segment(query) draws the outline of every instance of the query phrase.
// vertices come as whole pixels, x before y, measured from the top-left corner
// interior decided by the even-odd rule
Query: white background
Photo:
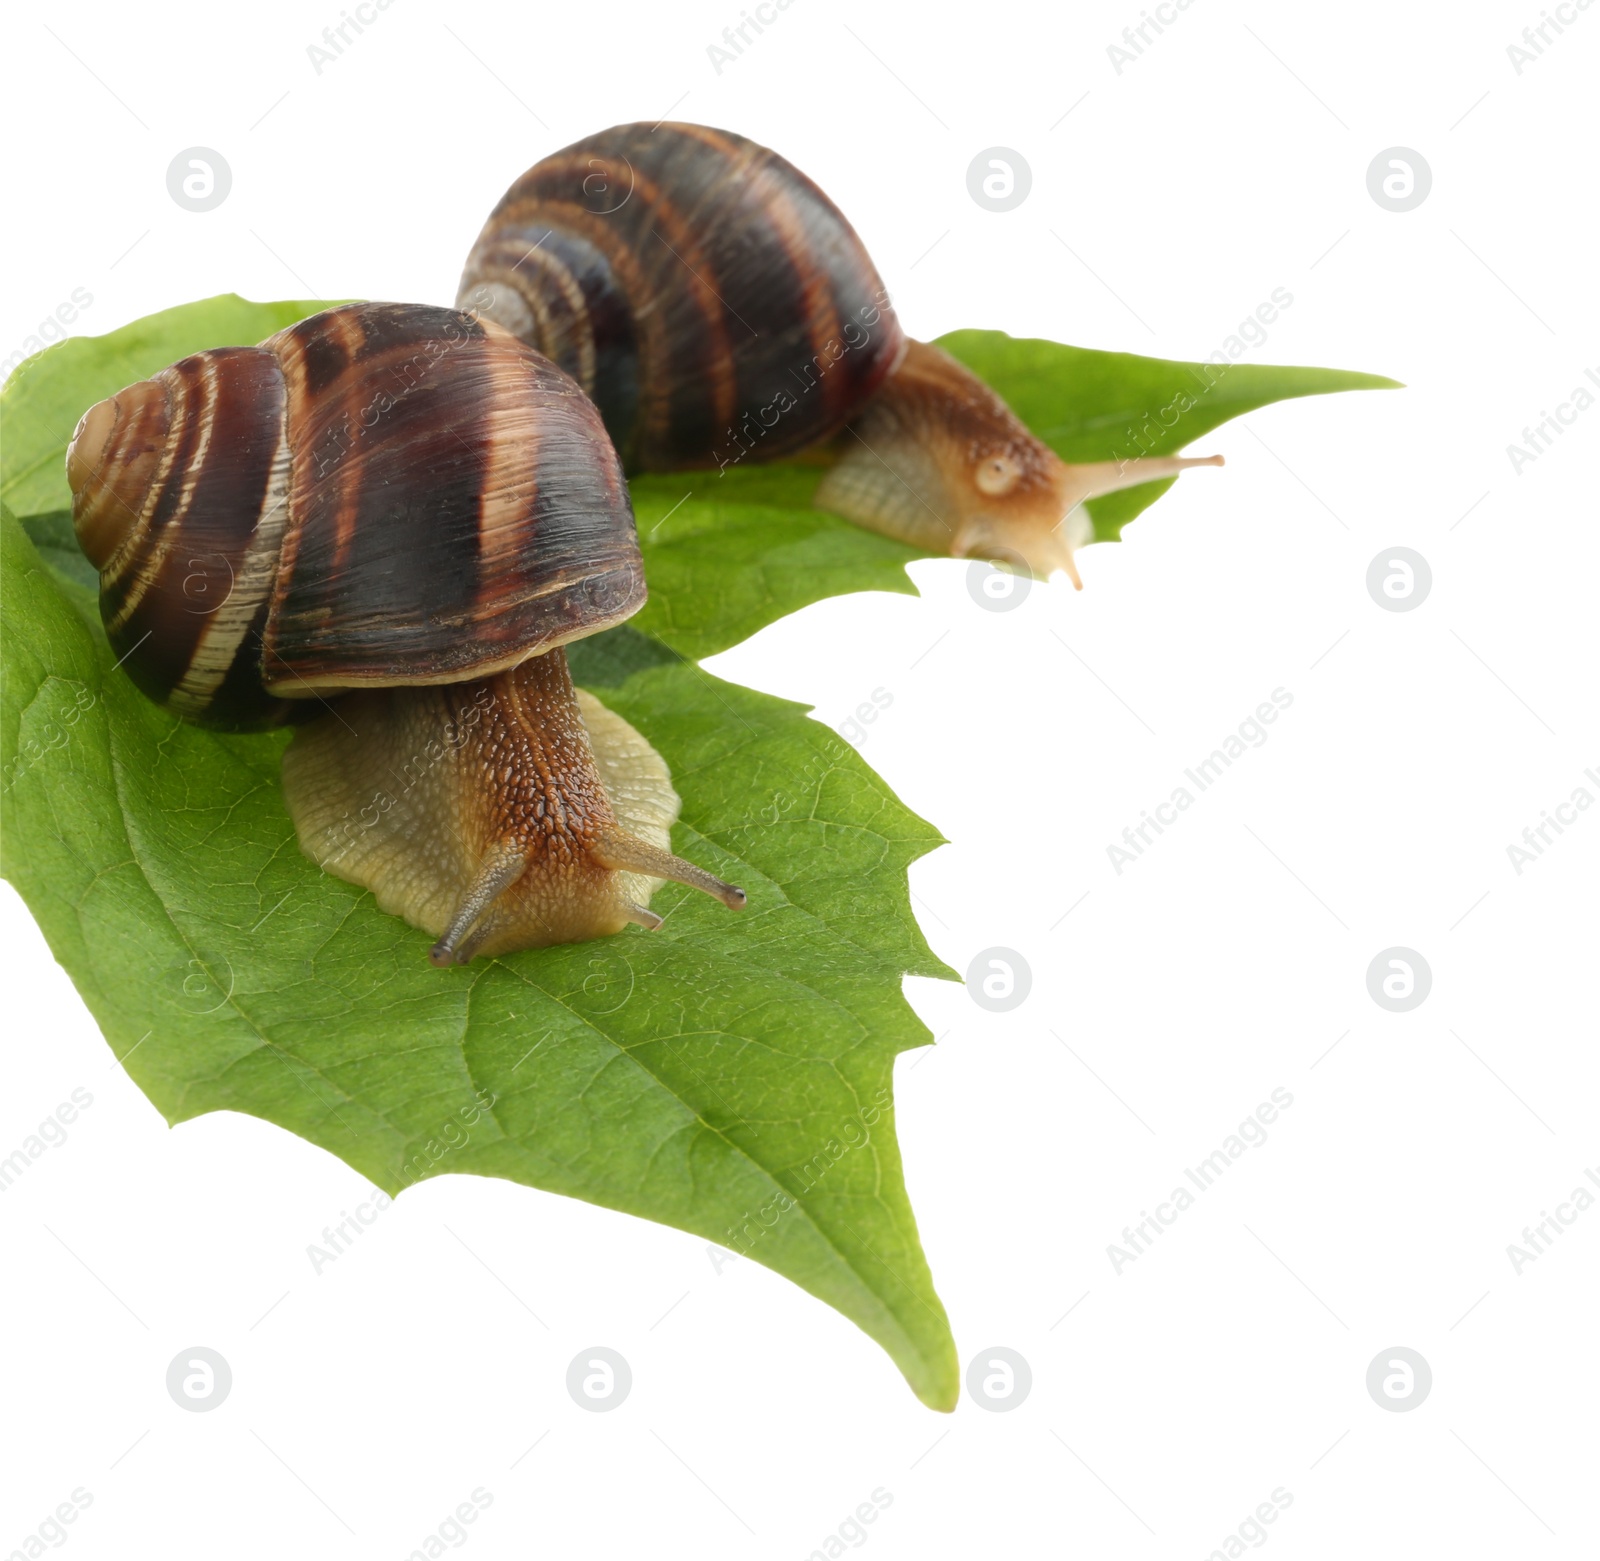
[[[921,599],[866,594],[813,607],[713,662],[719,674],[810,703],[835,726],[880,688],[893,702],[862,743],[866,759],[951,842],[911,871],[918,916],[935,949],[958,970],[992,945],[1020,951],[1034,976],[1022,1007],[989,1015],[958,984],[907,983],[939,1045],[899,1060],[898,1121],[913,1203],[964,1360],[1003,1344],[1031,1363],[1032,1393],[1011,1413],[927,1412],[864,1335],[778,1277],[675,1231],[500,1182],[445,1176],[410,1193],[319,1275],[305,1249],[370,1190],[339,1161],[260,1121],[219,1114],[170,1130],[117,1067],[17,898],[5,890],[0,1154],[80,1086],[95,1104],[0,1200],[0,1555],[81,1485],[94,1503],[65,1534],[74,1556],[407,1556],[478,1486],[494,1501],[465,1535],[472,1556],[806,1557],[880,1486],[894,1499],[863,1537],[873,1556],[1207,1556],[1279,1487],[1294,1498],[1261,1539],[1275,1556],[1593,1556],[1600,1207],[1518,1275],[1505,1250],[1599,1165],[1594,977],[1600,810],[1587,813],[1519,877],[1505,849],[1600,767],[1594,688],[1598,407],[1517,475],[1506,448],[1599,368],[1592,161],[1600,7],[1582,13],[1519,77],[1505,53],[1539,5],[1279,7],[1197,0],[1119,76],[1107,57],[1138,3],[1011,10],[796,1],[720,75],[706,55],[740,5],[526,7],[396,0],[320,75],[306,54],[341,8],[326,4],[16,7],[7,29],[8,224],[0,351],[84,286],[86,332],[211,293],[452,301],[461,260],[493,201],[524,166],[605,124],[674,114],[748,133],[810,172],[859,227],[914,334],[978,325],[1098,347],[1201,359],[1278,286],[1295,300],[1250,358],[1390,373],[1411,388],[1270,407],[1205,439],[1229,466],[1188,476],[1116,546],[1083,555],[1084,593],[1038,585],[1014,612],[984,611],[957,561],[914,566]],[[1278,687],[1294,699],[1270,733],[1120,876],[1105,849]],[[1120,1275],[1105,1250],[1277,1087],[1294,1096],[1269,1135]],[[215,1413],[183,1414],[164,1390],[167,1362],[197,1343],[227,1356],[235,1386]],[[614,1414],[582,1413],[564,1390],[567,1362],[593,1344],[625,1354],[635,1388]],[[223,206],[195,216],[167,197],[168,162],[195,144],[222,152],[235,180]],[[1391,944],[1420,950],[1434,973],[1426,1003],[1392,1015],[1367,995],[1367,964]],[[1368,562],[1397,544],[1425,555],[1435,583],[1417,611],[1383,612],[1365,590]],[[968,198],[967,164],[996,144],[1022,152],[1034,174],[1028,201],[998,216]],[[1367,1363],[1395,1345],[1420,1351],[1434,1374],[1426,1403],[1390,1414],[1366,1393]],[[1368,196],[1367,165],[1388,147],[1415,147],[1434,174],[1428,200],[1398,215]]]

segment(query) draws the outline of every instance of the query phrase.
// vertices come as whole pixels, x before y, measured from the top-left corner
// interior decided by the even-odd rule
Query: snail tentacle
[[[429,951],[430,962],[438,967],[467,962],[470,956],[464,945],[464,940],[494,901],[523,875],[528,866],[527,858],[512,843],[502,843],[487,854],[464,900],[442,935]]]

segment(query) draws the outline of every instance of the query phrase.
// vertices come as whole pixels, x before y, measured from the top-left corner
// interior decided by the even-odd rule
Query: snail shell
[[[596,402],[627,469],[657,471],[714,466],[738,459],[753,439],[764,461],[793,453],[837,433],[897,364],[906,347],[879,275],[849,222],[814,184],[780,156],[740,136],[699,126],[628,124],[591,136],[538,163],[513,184],[494,210],[467,261],[459,294],[566,369]]]
[[[253,347],[202,351],[111,397],[85,414],[67,456],[79,542],[101,573],[101,611],[114,651],[147,696],[200,723],[242,730],[305,717],[307,699],[361,686],[441,684],[494,673],[543,650],[624,620],[645,601],[645,586],[627,487],[594,408],[565,374],[496,327],[453,309],[360,303],[316,314]]]

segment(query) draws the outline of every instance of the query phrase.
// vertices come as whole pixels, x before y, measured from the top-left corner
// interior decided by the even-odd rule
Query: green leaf
[[[633,489],[652,597],[631,624],[570,648],[574,677],[641,730],[667,759],[684,802],[673,849],[750,891],[741,916],[672,884],[654,900],[665,927],[438,972],[426,963],[427,936],[377,911],[370,896],[320,872],[299,852],[277,781],[284,734],[229,737],[187,726],[145,701],[115,668],[95,610],[94,576],[74,546],[62,460],[77,419],[91,403],[197,349],[254,342],[321,306],[307,303],[250,304],[231,295],[168,311],[101,338],[73,339],[26,362],[0,393],[0,492],[27,529],[4,514],[0,583],[0,758],[7,827],[0,859],[129,1074],[171,1122],[226,1108],[257,1115],[323,1146],[393,1193],[420,1177],[454,1171],[503,1177],[658,1220],[734,1247],[826,1300],[883,1345],[927,1404],[949,1410],[959,1389],[954,1345],[916,1236],[893,1127],[892,1059],[930,1039],[900,993],[903,975],[947,976],[910,914],[906,867],[940,842],[847,746],[798,706],[717,681],[694,663],[812,601],[847,590],[913,591],[903,566],[918,553],[811,507],[820,468],[804,463],[637,480]],[[943,344],[984,374],[1064,456],[1115,455],[1119,427],[1199,386],[1192,366],[962,331]],[[1389,382],[1330,371],[1233,367],[1147,449],[1173,450],[1228,417],[1278,398]],[[1165,488],[1159,483],[1096,502],[1096,527],[1108,539]]]
[[[917,594],[904,566],[922,552],[811,507],[810,495],[819,480],[817,468],[790,465],[717,478],[713,472],[635,478],[631,484],[650,594],[635,623],[689,657],[702,658],[736,645],[770,623],[824,597],[866,590]]]
[[[900,995],[903,974],[946,975],[909,911],[905,868],[941,838],[901,805],[851,749],[797,706],[721,682],[631,627],[573,648],[574,675],[644,733],[669,762],[684,803],[673,849],[747,888],[750,908],[734,916],[707,897],[670,884],[654,901],[665,927],[435,972],[424,957],[430,941],[300,855],[276,778],[284,735],[224,736],[186,725],[142,699],[7,513],[0,564],[0,652],[7,668],[0,722],[7,827],[0,867],[22,895],[128,1073],[171,1123],[225,1108],[270,1120],[331,1151],[392,1194],[420,1177],[453,1171],[498,1176],[668,1223],[748,1254],[830,1303],[882,1344],[927,1404],[950,1410],[959,1388],[954,1346],[919,1245],[894,1134],[892,1059],[930,1038]]]

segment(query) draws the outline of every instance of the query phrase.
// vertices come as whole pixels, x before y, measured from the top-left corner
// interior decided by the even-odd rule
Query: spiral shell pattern
[[[519,178],[496,207],[468,259],[457,302],[494,318],[568,371],[595,401],[628,470],[713,468],[788,455],[840,430],[892,370],[906,349],[886,291],[860,240],[839,210],[809,179],[780,156],[736,134],[688,124],[626,125],[598,133],[544,159]]]
[[[486,676],[630,616],[645,600],[643,575],[626,483],[596,411],[566,374],[494,325],[450,309],[363,303],[330,310],[281,331],[256,348],[220,348],[189,357],[86,413],[68,463],[79,539],[101,571],[101,611],[114,651],[145,694],[191,720],[237,730],[315,715],[327,696],[350,688],[445,683]]]

